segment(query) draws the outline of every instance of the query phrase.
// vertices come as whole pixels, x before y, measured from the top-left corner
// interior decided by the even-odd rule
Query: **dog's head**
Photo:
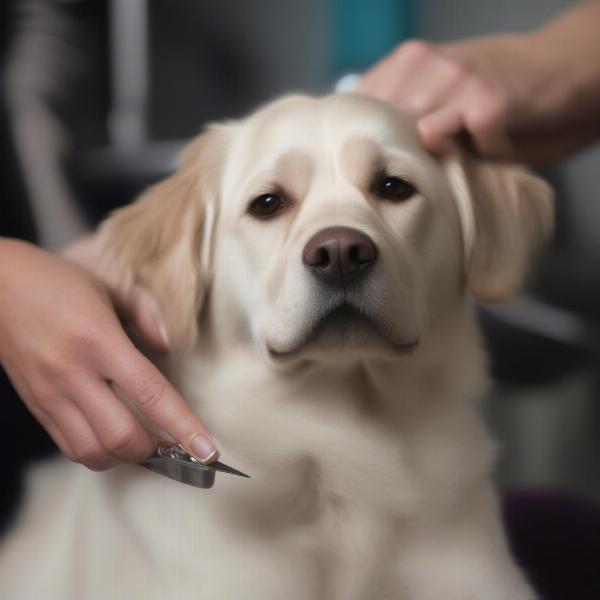
[[[212,326],[227,344],[245,343],[257,346],[270,360],[285,361],[295,357],[325,359],[343,356],[394,355],[408,353],[443,319],[462,306],[469,291],[485,300],[505,298],[518,288],[532,253],[552,228],[551,192],[545,183],[524,169],[458,156],[436,160],[420,147],[413,119],[388,104],[358,95],[338,95],[324,98],[291,97],[275,102],[241,122],[214,126],[187,147],[177,172],[145,193],[139,201],[108,218],[100,237],[105,252],[116,267],[123,288],[138,282],[154,293],[163,311],[172,345],[185,349],[194,345],[199,322]]]

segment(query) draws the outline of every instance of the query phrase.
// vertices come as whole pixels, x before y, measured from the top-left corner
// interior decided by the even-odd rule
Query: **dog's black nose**
[[[323,280],[336,285],[343,286],[355,280],[361,276],[376,262],[378,254],[377,248],[371,238],[355,229],[344,227],[331,227],[320,231],[311,238],[306,245],[303,252],[303,261],[313,274]]]

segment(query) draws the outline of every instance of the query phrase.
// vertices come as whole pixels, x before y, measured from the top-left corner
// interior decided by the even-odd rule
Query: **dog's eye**
[[[417,193],[416,188],[411,184],[405,180],[398,177],[390,176],[384,176],[375,182],[374,191],[378,197],[391,201],[398,202],[407,200]]]
[[[259,196],[250,204],[249,211],[255,216],[261,218],[267,218],[274,215],[283,208],[284,204],[282,197],[276,194],[264,194]]]

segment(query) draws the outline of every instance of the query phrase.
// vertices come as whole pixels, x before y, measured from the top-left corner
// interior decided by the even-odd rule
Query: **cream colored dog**
[[[551,192],[545,183],[524,169],[461,157],[436,159],[420,148],[413,120],[390,105],[358,95],[340,95],[322,98],[288,97],[239,122],[213,126],[185,151],[180,170],[107,220],[96,239],[121,286],[140,284],[152,290],[162,307],[175,353],[163,368],[219,439],[224,461],[252,475],[250,480],[220,474],[213,490],[201,490],[173,482],[133,465],[98,474],[62,459],[40,467],[31,478],[29,500],[0,557],[0,596],[5,600],[207,599],[222,600],[532,600],[536,597],[509,555],[489,474],[494,462],[494,449],[477,412],[477,401],[486,387],[485,358],[475,321],[472,296],[496,300],[516,291],[532,253],[552,228]]]

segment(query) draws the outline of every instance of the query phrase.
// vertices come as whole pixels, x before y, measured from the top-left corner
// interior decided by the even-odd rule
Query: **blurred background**
[[[420,0],[270,0],[202,2],[198,0],[43,0],[5,1],[0,4],[2,93],[0,110],[1,234],[23,238],[57,250],[172,169],[178,151],[207,121],[240,116],[282,93],[297,91],[326,94],[342,76],[363,71],[408,36],[444,41],[492,32],[527,30],[540,24],[570,4],[563,0]],[[497,383],[482,407],[502,449],[496,478],[507,495],[506,512],[513,542],[547,598],[600,598],[599,532],[600,474],[600,208],[597,175],[600,165],[599,146],[543,171],[559,197],[557,239],[532,279],[528,293],[510,304],[480,310]],[[52,451],[52,444],[17,401],[10,400],[8,382],[4,379],[0,442],[6,470],[0,509],[4,524],[15,509],[22,464]],[[564,556],[568,550],[574,571],[564,570]],[[573,580],[586,581],[574,596]]]

